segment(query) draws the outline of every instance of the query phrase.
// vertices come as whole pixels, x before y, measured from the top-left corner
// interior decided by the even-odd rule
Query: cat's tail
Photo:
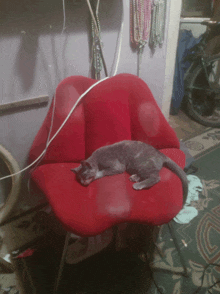
[[[188,192],[188,182],[186,174],[174,161],[167,157],[164,163],[164,167],[166,167],[176,174],[180,179],[182,181],[183,193],[183,206],[185,203],[187,198]]]

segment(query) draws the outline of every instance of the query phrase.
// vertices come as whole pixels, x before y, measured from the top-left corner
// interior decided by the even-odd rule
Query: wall
[[[89,48],[88,44],[89,14],[85,1],[78,1],[76,5],[71,1],[66,1],[66,29],[61,36],[63,21],[62,1],[58,0],[38,1],[34,4],[32,0],[22,0],[22,6],[17,0],[12,0],[2,3],[2,25],[0,29],[1,36],[0,43],[0,62],[2,70],[0,74],[1,92],[0,102],[5,103],[27,99],[36,97],[40,95],[48,95],[52,97],[58,83],[64,78],[71,75],[89,75]],[[47,112],[48,107],[1,115],[0,118],[0,132],[1,144],[9,150],[14,156],[22,168],[26,163],[28,151],[37,132]],[[108,68],[112,66],[117,35],[121,20],[122,10],[117,8],[117,1],[110,2],[106,0],[102,8],[104,21],[102,26],[106,60]],[[112,22],[112,15],[114,14],[117,21]]]
[[[79,75],[90,76],[90,52],[88,43],[90,31],[89,13],[86,1],[66,0],[66,30],[61,34],[63,22],[62,0],[51,0],[34,2],[30,0],[11,0],[1,2],[0,53],[0,62],[1,66],[0,79],[1,94],[0,103],[7,103],[36,97],[40,95],[49,95],[50,101],[58,83],[64,78],[71,75]],[[172,83],[179,19],[181,0],[167,0],[167,12],[165,41],[162,48],[157,48],[153,54],[148,46],[144,49],[140,77],[147,82],[159,105],[167,114],[172,90]],[[100,10],[100,20],[102,32],[102,38],[104,46],[103,50],[109,72],[113,74],[118,49],[117,42],[122,20],[124,24],[122,34],[121,55],[118,69],[118,73],[127,72],[137,74],[137,53],[130,47],[129,24],[129,0],[102,0]],[[28,152],[35,136],[48,110],[49,105],[44,107],[9,113],[0,116],[0,132],[1,144],[11,152],[22,168],[26,165]]]

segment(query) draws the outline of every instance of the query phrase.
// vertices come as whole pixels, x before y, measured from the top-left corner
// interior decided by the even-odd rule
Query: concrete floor
[[[210,129],[209,128],[197,123],[189,118],[184,112],[180,111],[179,111],[178,115],[170,115],[169,119],[169,123],[176,133],[178,138],[183,141],[185,141],[194,137],[199,134],[203,133],[206,129]]]

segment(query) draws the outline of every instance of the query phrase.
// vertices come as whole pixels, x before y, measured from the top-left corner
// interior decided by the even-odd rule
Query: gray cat
[[[88,159],[81,162],[80,166],[71,170],[76,174],[76,179],[84,186],[88,186],[93,181],[102,177],[114,175],[122,173],[126,171],[131,175],[130,180],[134,182],[133,187],[136,190],[147,189],[154,185],[160,181],[159,173],[163,166],[168,168],[173,172],[181,179],[183,188],[183,199],[185,204],[188,191],[188,181],[185,173],[175,162],[150,145],[139,141],[130,141],[123,141],[97,149]]]

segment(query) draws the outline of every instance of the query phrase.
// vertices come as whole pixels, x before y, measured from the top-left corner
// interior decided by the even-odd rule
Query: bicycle
[[[189,116],[190,116],[196,121],[203,125],[210,127],[220,127],[220,50],[218,47],[218,54],[210,55],[207,51],[207,46],[213,38],[220,35],[220,21],[204,21],[200,24],[206,25],[208,28],[206,32],[202,36],[200,42],[191,49],[185,60],[192,62],[184,77],[184,81],[185,95],[183,103],[185,109]]]

